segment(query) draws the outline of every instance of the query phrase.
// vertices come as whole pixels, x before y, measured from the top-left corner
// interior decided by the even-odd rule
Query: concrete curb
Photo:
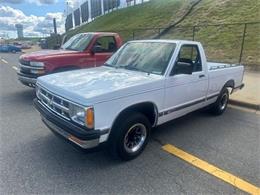
[[[255,104],[241,101],[232,99],[230,99],[229,102],[229,104],[243,107],[256,110],[260,110],[260,105]]]

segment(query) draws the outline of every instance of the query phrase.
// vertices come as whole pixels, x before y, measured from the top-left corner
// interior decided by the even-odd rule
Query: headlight
[[[86,108],[71,104],[70,105],[70,118],[75,122],[81,125],[85,126],[90,129],[93,129],[94,127],[94,109],[92,107],[88,107]]]
[[[44,67],[44,63],[42,62],[35,62],[31,61],[30,64],[31,66],[40,67]]]

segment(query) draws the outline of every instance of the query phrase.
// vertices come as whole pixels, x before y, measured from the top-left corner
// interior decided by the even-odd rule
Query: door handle
[[[199,78],[201,78],[205,77],[205,75],[199,75]]]

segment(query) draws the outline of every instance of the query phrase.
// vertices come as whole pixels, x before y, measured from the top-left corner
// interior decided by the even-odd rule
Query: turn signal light
[[[87,127],[91,129],[95,128],[94,127],[94,109],[92,108],[87,108],[85,112],[85,122]]]

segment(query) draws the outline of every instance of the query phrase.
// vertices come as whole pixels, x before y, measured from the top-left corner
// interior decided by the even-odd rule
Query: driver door
[[[165,110],[163,114],[164,121],[171,120],[201,107],[203,107],[207,91],[207,76],[203,68],[200,53],[197,45],[185,44],[181,46],[177,59],[174,65],[170,75],[166,80],[165,99]]]

